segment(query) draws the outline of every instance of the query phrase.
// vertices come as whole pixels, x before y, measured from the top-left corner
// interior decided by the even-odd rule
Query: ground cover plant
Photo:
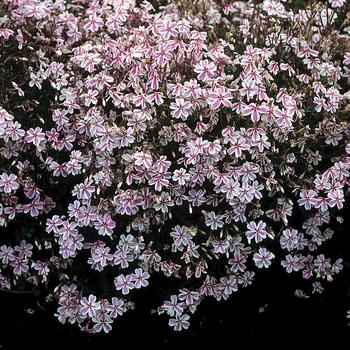
[[[298,296],[319,293],[343,270],[344,257],[329,255],[323,244],[332,239],[335,227],[343,224],[342,210],[349,196],[350,172],[350,21],[350,3],[344,0],[320,1],[189,1],[159,2],[112,0],[3,0],[0,5],[0,283],[1,290],[33,292],[42,305],[56,305],[55,317],[62,323],[70,323],[89,333],[109,333],[118,318],[137,307],[133,295],[164,281],[166,288],[159,288],[163,299],[154,311],[167,316],[169,326],[178,331],[189,329],[192,316],[204,299],[226,300],[239,290],[252,284],[257,274],[275,264],[307,281],[305,290],[297,290]]]

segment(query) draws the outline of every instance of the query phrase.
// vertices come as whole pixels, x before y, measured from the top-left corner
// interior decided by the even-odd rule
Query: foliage
[[[0,220],[6,243],[0,247],[1,288],[11,290],[32,288],[34,293],[58,303],[57,316],[60,322],[76,324],[86,332],[111,332],[113,320],[133,308],[133,293],[166,276],[171,282],[171,288],[165,291],[157,312],[169,315],[169,325],[178,331],[189,327],[190,317],[204,298],[227,299],[236,291],[251,284],[257,271],[278,263],[288,273],[296,272],[309,282],[312,292],[323,292],[322,281],[331,281],[343,268],[341,257],[327,257],[321,245],[333,236],[332,224],[343,219],[337,213],[343,208],[350,182],[350,133],[349,112],[350,48],[349,3],[344,0],[332,0],[328,2],[265,1],[179,1],[167,3],[136,2],[132,0],[3,0],[0,5],[0,160]]]

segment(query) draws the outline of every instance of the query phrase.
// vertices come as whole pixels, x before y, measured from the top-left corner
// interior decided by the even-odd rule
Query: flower
[[[299,198],[298,203],[300,206],[305,206],[303,207],[307,210],[310,210],[312,206],[313,205],[317,204],[317,199],[315,198],[317,194],[314,190],[302,190],[300,194],[300,200]]]
[[[0,8],[1,67],[15,68],[16,74],[0,71],[0,79],[5,92],[0,111],[0,224],[15,231],[0,248],[0,288],[39,288],[43,298],[55,299],[58,305],[56,314],[59,322],[72,324],[89,333],[110,332],[114,320],[134,307],[132,291],[171,279],[172,295],[159,285],[159,293],[164,295],[157,311],[166,313],[174,330],[188,329],[190,316],[207,297],[225,301],[235,292],[251,284],[258,270],[271,267],[275,258],[288,273],[297,272],[311,291],[321,292],[320,279],[332,281],[346,264],[323,245],[338,234],[337,228],[345,222],[338,212],[347,206],[350,181],[350,136],[347,118],[350,74],[349,32],[344,0],[315,1],[312,17],[304,2],[265,0],[257,5],[255,1],[235,2],[207,1],[204,11],[195,6],[184,7],[176,1],[153,7],[149,2],[121,1],[80,1],[63,7],[63,1],[45,0],[45,8],[40,0],[2,1]],[[269,236],[266,247],[258,246]]]
[[[19,188],[19,184],[17,180],[18,178],[16,175],[12,174],[9,175],[5,173],[4,173],[0,175],[0,189],[5,193],[10,193],[13,191],[14,191]]]
[[[140,268],[136,269],[135,270],[135,271],[133,275],[132,275],[134,283],[134,285],[136,289],[140,289],[142,287],[146,287],[150,284],[149,283],[147,280],[149,279],[150,275],[149,273],[144,271]]]
[[[174,170],[174,175],[173,173],[172,179],[178,183],[180,185],[185,185],[187,181],[189,181],[191,177],[190,174],[186,173],[186,169],[182,168]]]
[[[291,273],[293,271],[298,271],[304,267],[304,265],[300,256],[296,255],[293,255],[295,256],[289,254],[284,258],[286,259],[281,261],[281,265],[286,269],[287,273]]]
[[[32,254],[33,245],[29,243],[28,243],[24,240],[22,240],[19,246],[15,246],[14,250],[17,254],[17,256],[21,259],[29,258],[31,257],[33,253]]]
[[[267,248],[259,248],[259,251],[253,255],[253,259],[255,263],[255,265],[259,268],[268,268],[271,264],[271,260],[273,259],[274,255],[270,252],[265,249]]]
[[[212,231],[213,230],[216,230],[224,226],[224,222],[222,220],[222,215],[216,215],[215,212],[211,211],[212,212],[207,213],[206,218],[206,222],[205,220],[206,225],[210,227]]]
[[[0,248],[0,259],[2,263],[2,264],[6,265],[16,257],[13,255],[13,251],[14,251],[12,247],[9,247],[5,245],[2,245]]]
[[[135,282],[134,284],[135,277],[134,279],[133,275],[128,275],[126,276],[122,274],[115,278],[115,287],[117,290],[121,290],[123,295],[127,295],[134,287],[135,289]]]
[[[30,128],[27,132],[25,138],[25,139],[28,143],[32,143],[37,147],[39,147],[39,145],[45,138],[45,134],[43,133],[41,128],[37,127],[34,129],[35,128]]]
[[[186,306],[187,305],[191,305],[196,301],[198,300],[200,296],[198,292],[187,290],[189,289],[183,288],[185,289],[181,289],[180,292],[179,296],[178,296],[180,301],[185,301]]]
[[[263,105],[259,106],[258,107],[255,103],[251,103],[251,104],[244,106],[242,112],[244,116],[250,116],[252,121],[256,123],[257,122],[260,120],[261,116],[261,114],[264,114],[270,111],[268,107]]]
[[[111,302],[108,306],[107,304],[106,310],[110,312],[110,316],[113,318],[115,318],[121,315],[126,312],[126,308],[124,304],[124,301],[115,297],[112,297]]]
[[[38,89],[41,89],[42,87],[42,80],[37,74],[31,73],[30,76],[31,79],[29,83],[29,86],[32,87],[35,85]]]
[[[111,325],[113,322],[113,320],[107,315],[103,313],[101,313],[91,319],[96,324],[93,326],[93,330],[96,332],[101,332],[102,329],[105,333],[109,333],[112,329],[112,327]]]
[[[83,27],[86,31],[97,32],[103,25],[104,24],[102,19],[98,16],[94,14],[92,15],[90,15],[87,22]]]
[[[96,296],[94,295],[89,295],[87,299],[86,297],[81,298],[80,303],[82,306],[80,310],[81,314],[83,315],[87,315],[90,317],[95,317],[96,315],[96,311],[97,311],[101,309],[101,304],[98,302],[96,302]]]
[[[99,234],[103,236],[108,235],[112,235],[113,231],[113,230],[116,226],[115,222],[112,220],[110,215],[106,214],[105,214],[97,217],[97,222],[95,222],[95,227],[98,231]]]
[[[171,114],[174,118],[179,119],[186,120],[190,114],[190,111],[192,107],[191,103],[181,98],[176,98],[175,102],[173,102],[170,104]]]
[[[257,244],[267,237],[266,225],[267,224],[260,220],[258,223],[251,221],[251,222],[247,224],[247,228],[246,235],[249,243],[254,239]]]
[[[13,269],[13,272],[14,274],[19,276],[28,272],[29,271],[29,267],[27,263],[27,261],[20,259],[22,258],[16,257],[14,259],[10,261],[10,265]]]
[[[165,301],[163,305],[162,304],[162,309],[166,311],[169,316],[173,317],[176,315],[181,316],[184,310],[183,305],[183,303],[179,302],[178,299],[177,295],[171,295],[170,297],[170,301]]]
[[[290,229],[289,228],[284,230],[283,229],[282,235],[280,239],[280,243],[282,248],[291,251],[297,247],[299,240],[298,230]]]
[[[231,101],[230,101],[232,98],[232,94],[223,87],[220,87],[216,88],[208,94],[208,100],[209,104],[212,109],[217,109],[222,105],[226,107],[231,107],[232,105]]]
[[[187,245],[188,245],[189,241],[191,238],[191,236],[188,227],[184,226],[176,225],[170,235],[173,239],[176,246]]]
[[[175,315],[175,318],[171,319],[169,319],[169,325],[174,328],[175,331],[180,331],[183,329],[188,329],[188,328],[190,324],[188,321],[190,318],[190,316],[186,314],[182,314],[184,315]]]
[[[198,79],[203,81],[207,81],[212,79],[214,76],[216,72],[216,67],[214,63],[206,59],[204,59],[195,65],[194,70],[194,72],[198,74]]]

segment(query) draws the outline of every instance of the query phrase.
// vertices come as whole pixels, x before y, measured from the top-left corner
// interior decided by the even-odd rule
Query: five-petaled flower
[[[208,94],[208,100],[209,104],[212,109],[218,109],[221,105],[225,107],[231,107],[232,105],[231,101],[230,100],[232,99],[232,95],[230,91],[229,91],[224,87],[220,87],[216,88]]]
[[[271,265],[271,261],[273,258],[274,257],[272,253],[265,248],[261,247],[258,252],[253,255],[253,259],[255,263],[255,265],[259,268],[267,268]]]
[[[10,193],[18,189],[20,185],[19,185],[17,176],[13,174],[10,174],[4,173],[0,175],[0,190],[4,192],[5,193]]]
[[[80,310],[82,315],[87,315],[90,317],[95,317],[98,310],[100,310],[101,306],[100,302],[96,302],[97,299],[95,295],[89,295],[89,297],[87,298],[85,297],[81,298],[80,302],[81,306],[81,310]]]
[[[267,224],[262,221],[261,220],[257,223],[253,221],[247,224],[246,238],[247,237],[249,244],[254,238],[255,243],[259,243],[260,242],[267,237],[266,225]]]
[[[169,321],[169,325],[174,328],[175,331],[180,331],[183,329],[188,329],[188,328],[190,324],[188,321],[190,318],[190,316],[186,314],[182,314],[184,315],[175,315],[175,318],[170,319]]]
[[[76,1],[79,5],[60,6],[64,1],[45,0],[45,8],[40,0],[2,1],[0,8],[1,67],[16,62],[16,74],[0,73],[4,93],[0,115],[0,225],[9,226],[15,233],[0,249],[0,288],[8,289],[35,285],[58,301],[57,317],[60,322],[73,324],[90,333],[111,332],[113,320],[133,307],[131,290],[144,288],[159,281],[158,276],[172,279],[173,294],[165,296],[158,311],[171,317],[169,324],[177,330],[189,328],[188,318],[206,297],[224,301],[238,290],[252,283],[255,273],[247,268],[268,268],[275,255],[288,273],[298,272],[318,292],[322,290],[317,280],[331,281],[343,268],[342,260],[318,253],[320,246],[337,234],[332,225],[345,222],[337,213],[348,201],[350,178],[350,133],[346,112],[350,94],[347,84],[350,78],[349,34],[347,30],[345,0],[332,0],[315,3],[312,17],[302,2],[287,2],[279,0],[246,1],[242,7],[234,2],[207,1],[203,12],[190,6],[186,11],[176,1],[154,9],[148,2],[122,1]],[[94,282],[100,295],[89,294]],[[93,284],[80,280],[92,277]],[[337,50],[329,50],[330,41]]]
[[[135,288],[135,279],[133,275],[126,275],[121,274],[115,278],[115,287],[117,290],[121,290],[122,294],[125,295],[129,294],[130,290],[133,290],[131,289]]]

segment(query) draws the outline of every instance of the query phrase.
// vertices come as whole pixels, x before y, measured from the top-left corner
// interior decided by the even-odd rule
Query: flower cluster
[[[63,323],[67,321],[89,332],[111,332],[113,320],[133,308],[133,290],[147,288],[160,274],[175,281],[157,312],[169,316],[169,325],[177,331],[188,328],[190,317],[204,298],[227,299],[240,288],[250,285],[257,271],[278,263],[287,273],[296,272],[309,281],[312,292],[323,292],[321,281],[331,281],[342,269],[342,257],[327,256],[321,245],[333,237],[334,225],[349,193],[350,177],[350,90],[350,28],[347,24],[350,8],[346,0],[332,0],[308,6],[293,0],[235,1],[171,1],[158,9],[158,3],[129,0],[2,0],[0,8],[0,224],[3,230],[14,231],[0,248],[0,288],[13,289],[20,285],[33,285],[58,300],[57,318]]]

